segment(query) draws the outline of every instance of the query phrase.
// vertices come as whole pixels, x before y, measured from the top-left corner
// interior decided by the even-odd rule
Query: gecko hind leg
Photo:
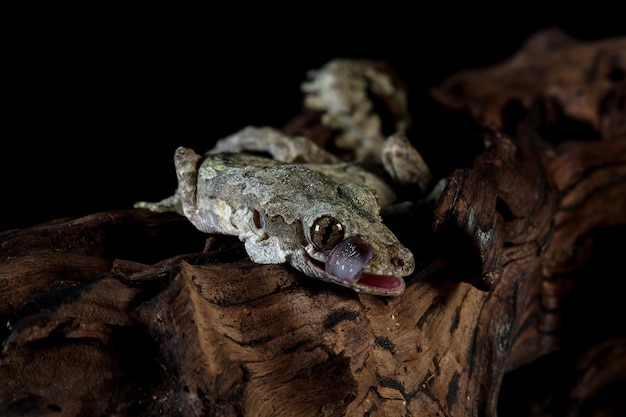
[[[274,159],[282,162],[291,163],[335,163],[339,162],[339,158],[325,150],[309,139],[303,136],[292,137],[285,135],[278,130],[270,127],[253,127],[249,126],[231,135],[219,140],[216,144],[213,149],[207,152],[213,154],[223,152],[261,152],[269,154]]]

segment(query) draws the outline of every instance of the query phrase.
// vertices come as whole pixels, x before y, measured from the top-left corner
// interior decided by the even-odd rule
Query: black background
[[[171,195],[176,185],[172,156],[175,148],[182,144],[203,153],[218,139],[249,125],[280,127],[300,110],[302,97],[299,88],[307,70],[320,67],[334,57],[385,59],[410,86],[414,120],[424,137],[413,138],[415,142],[441,139],[442,126],[430,119],[428,89],[459,70],[495,64],[513,54],[533,31],[555,25],[578,39],[595,39],[626,34],[626,27],[615,10],[556,10],[552,12],[507,4],[507,9],[461,10],[449,4],[424,10],[422,5],[395,7],[390,2],[372,6],[357,6],[351,11],[306,4],[273,10],[238,5],[234,10],[212,9],[59,9],[22,11],[11,17],[12,23],[3,56],[5,112],[0,169],[2,192],[1,230],[24,227],[58,218],[80,216],[103,210],[130,208],[136,200],[155,200]]]

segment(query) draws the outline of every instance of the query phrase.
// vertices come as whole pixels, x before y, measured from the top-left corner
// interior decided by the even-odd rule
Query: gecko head
[[[364,293],[391,296],[401,294],[405,288],[404,278],[413,272],[415,263],[413,255],[382,222],[377,198],[373,191],[364,185],[349,182],[337,183],[321,173],[297,166],[272,165],[252,176],[242,177],[242,185],[229,183],[229,189],[243,188],[239,200],[218,207],[218,202],[213,198],[200,199],[196,210],[202,210],[202,201],[210,201],[213,212],[217,210],[225,221],[214,220],[221,225],[221,230],[238,236],[242,240],[251,259],[258,263],[288,263],[308,276],[345,286]],[[257,183],[245,191],[246,184],[253,180]],[[250,196],[254,196],[255,206],[249,205]],[[261,186],[270,191],[260,193]],[[202,215],[202,219],[210,216]],[[212,180],[212,186],[217,187]]]
[[[412,252],[400,243],[396,236],[382,223],[377,211],[373,213],[364,209],[368,204],[361,205],[349,204],[344,206],[334,203],[332,207],[314,206],[303,219],[303,228],[307,242],[304,261],[300,260],[300,269],[309,275],[366,293],[392,296],[401,294],[405,288],[404,278],[413,272],[415,264]]]

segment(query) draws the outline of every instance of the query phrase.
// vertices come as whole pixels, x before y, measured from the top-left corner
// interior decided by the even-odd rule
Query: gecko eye
[[[343,224],[337,219],[328,215],[323,215],[315,220],[312,225],[310,231],[311,242],[320,250],[332,250],[337,244],[343,240],[345,231]]]

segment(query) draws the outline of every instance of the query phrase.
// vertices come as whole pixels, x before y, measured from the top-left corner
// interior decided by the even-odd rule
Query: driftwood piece
[[[469,69],[453,75],[441,85],[431,89],[433,97],[451,108],[467,108],[480,123],[504,126],[506,114],[518,110],[528,111],[538,99],[554,111],[553,117],[565,117],[569,119],[590,124],[603,138],[622,137],[626,132],[626,108],[624,102],[626,95],[626,37],[620,37],[590,41],[581,41],[573,38],[556,28],[550,28],[538,32],[531,36],[517,53],[504,62],[486,69]]]
[[[405,296],[390,299],[361,295],[305,277],[284,265],[253,265],[236,242],[226,239],[213,243],[217,250],[169,258],[150,266],[143,257],[157,246],[166,254],[183,241],[191,241],[201,249],[204,237],[179,217],[134,210],[106,213],[3,234],[3,261],[3,306],[20,306],[28,298],[28,305],[3,311],[10,318],[0,368],[7,382],[1,394],[5,412],[46,415],[100,414],[110,410],[141,415],[172,414],[262,415],[461,415],[495,412],[500,382],[506,370],[519,367],[560,346],[551,339],[555,321],[547,328],[541,314],[554,314],[555,308],[548,297],[557,293],[543,276],[569,264],[558,257],[572,237],[555,239],[565,233],[593,238],[589,224],[624,225],[624,181],[613,181],[616,169],[624,176],[623,146],[607,153],[614,156],[591,188],[579,180],[568,186],[570,198],[584,201],[579,211],[563,206],[557,212],[554,193],[544,184],[539,198],[526,201],[526,208],[495,211],[488,221],[478,218],[475,229],[451,232],[443,227],[441,234],[470,233],[465,242],[474,244],[491,242],[473,238],[485,223],[502,242],[499,278],[489,293],[455,280],[459,272],[493,270],[479,248],[456,246],[461,254],[475,254],[479,257],[461,267],[424,270],[410,281]],[[516,166],[528,168],[523,183],[540,182],[542,169],[528,148],[497,135],[485,156],[461,176],[467,185],[449,187],[437,212],[450,214],[448,201],[455,201],[461,220],[483,195],[490,207],[499,206],[492,196],[492,190],[466,181],[489,166],[499,171],[501,179]],[[548,164],[555,170],[559,160],[578,160],[575,171],[557,171],[562,185],[599,162],[590,157],[580,166],[580,149],[565,146]],[[571,230],[566,225],[552,229],[549,219],[559,214],[587,218],[590,210],[595,220]],[[129,244],[141,249],[134,253],[110,252],[121,244],[119,237],[131,238]],[[49,266],[34,275],[22,266],[33,262],[33,257]],[[503,198],[509,204],[524,193]],[[614,341],[616,353],[624,346]],[[526,160],[512,156],[527,153]],[[497,195],[508,195],[500,186]],[[126,260],[112,260],[121,254]]]
[[[493,416],[497,414],[527,416],[588,415],[593,411],[617,411],[626,373],[626,332],[618,290],[620,253],[626,224],[626,138],[612,131],[611,140],[552,144],[537,134],[541,127],[526,121],[512,136],[493,128],[484,131],[484,149],[471,167],[454,170],[434,212],[403,228],[415,231],[411,244],[419,264],[403,295],[393,298],[368,296],[309,278],[285,265],[260,265],[250,262],[239,242],[229,237],[203,235],[180,216],[136,210],[113,211],[0,233],[0,314],[7,325],[3,328],[0,361],[0,415],[73,416],[77,415],[344,416]],[[319,126],[319,113],[305,112],[288,125],[293,131],[319,132],[324,143],[333,133]],[[432,234],[421,233],[432,222]]]
[[[540,292],[524,307],[526,316],[534,317],[535,325],[513,344],[508,362],[512,369],[503,385],[500,396],[500,415],[539,416],[571,415],[575,416],[598,415],[624,415],[626,411],[622,398],[626,382],[626,325],[618,318],[624,315],[621,287],[621,253],[626,244],[626,137],[616,141],[563,143],[550,152],[545,161],[546,172],[559,192],[560,203],[553,217],[553,235],[542,256],[542,279]]]

